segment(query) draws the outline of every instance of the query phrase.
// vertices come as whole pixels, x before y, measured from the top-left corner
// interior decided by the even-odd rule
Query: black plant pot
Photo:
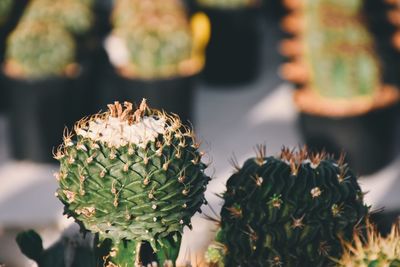
[[[80,76],[74,79],[60,78],[51,78],[40,80],[19,80],[6,77],[5,81],[8,97],[9,125],[11,152],[14,159],[21,160],[27,160],[46,163],[54,161],[52,157],[52,151],[62,143],[63,131],[65,127],[71,128],[75,122],[87,114],[86,107],[88,95],[85,90],[85,75],[81,74]]]
[[[349,164],[357,173],[362,175],[374,173],[389,163],[394,159],[396,152],[395,144],[397,135],[397,127],[396,118],[399,113],[399,106],[398,104],[370,112],[359,116],[340,118],[335,118],[316,116],[304,113],[300,113],[300,128],[306,143],[311,150],[318,151],[323,149],[338,156],[341,152],[345,152],[347,161]]]
[[[0,114],[3,114],[7,109],[7,92],[5,87],[6,87],[4,79],[0,74]]]
[[[128,101],[134,103],[139,104],[143,98],[147,98],[150,107],[161,109],[178,114],[183,121],[188,121],[193,122],[193,116],[192,111],[194,92],[197,75],[184,77],[180,77],[165,79],[146,80],[136,79],[130,79],[122,77],[116,74],[114,70],[109,70],[107,75],[102,77],[100,86],[98,87],[99,91],[98,109],[104,109],[106,105],[115,101],[119,101],[121,102]]]
[[[210,20],[211,26],[211,38],[208,46],[206,50],[206,64],[203,72],[204,78],[210,84],[222,85],[241,84],[250,82],[256,78],[259,72],[261,60],[261,41],[262,21],[261,13],[259,8],[236,9],[231,10],[203,8],[202,11],[206,13]]]
[[[280,22],[285,15],[288,14],[288,10],[285,7],[282,0],[271,0],[263,0],[263,9],[267,19],[270,20]]]

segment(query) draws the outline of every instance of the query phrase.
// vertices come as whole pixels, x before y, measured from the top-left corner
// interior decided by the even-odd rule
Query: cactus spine
[[[139,253],[143,245],[150,244],[161,264],[170,259],[173,263],[178,255],[181,236],[184,226],[192,227],[190,221],[195,212],[200,211],[200,206],[205,202],[204,194],[209,178],[204,173],[206,166],[201,160],[202,154],[198,150],[198,144],[191,129],[181,124],[180,119],[174,115],[148,108],[144,100],[138,109],[134,109],[131,103],[109,105],[109,111],[78,122],[74,130],[76,138],[66,133],[63,144],[54,157],[60,161],[60,171],[56,176],[59,182],[59,188],[56,194],[65,206],[65,213],[69,216],[73,216],[83,229],[98,234],[101,241],[109,245],[108,253],[104,258],[109,266],[133,266],[133,258],[138,265],[141,259]]]
[[[241,168],[236,165],[236,171],[229,179],[227,183],[227,191],[223,194],[224,204],[221,211],[220,229],[216,237],[217,245],[210,248],[207,254],[207,259],[217,259],[212,263],[228,266],[328,266],[332,265],[331,257],[339,257],[342,252],[340,239],[350,240],[354,229],[363,225],[363,221],[368,213],[368,207],[363,204],[363,194],[353,173],[342,160],[335,161],[322,154],[310,155],[305,148],[295,152],[286,149],[282,150],[280,157],[266,157],[265,148],[260,147],[257,157],[248,159]],[[221,254],[225,256],[222,264],[219,260]]]
[[[367,236],[366,240],[357,233],[355,233],[353,242],[347,242],[344,244],[345,248],[345,252],[339,262],[340,267],[398,267],[400,266],[400,227],[399,222],[393,225],[391,232],[386,238],[382,237],[374,226],[370,224],[367,228]]]
[[[291,10],[291,14],[284,19],[283,24],[284,29],[295,36],[291,39],[284,41],[281,48],[282,53],[290,58],[291,62],[283,66],[282,75],[287,79],[297,84],[303,89],[296,94],[296,101],[300,108],[312,113],[337,112],[355,112],[362,113],[378,106],[394,103],[400,98],[395,88],[384,85],[381,79],[381,72],[380,63],[375,52],[374,41],[365,24],[362,11],[364,1],[360,0],[339,1],[333,0],[285,0],[286,6]],[[317,110],[321,106],[325,106],[325,111],[321,108]],[[318,101],[323,105],[315,105]],[[336,110],[339,105],[341,111]]]
[[[75,43],[73,37],[61,27],[57,25],[40,21],[28,21],[21,22],[8,38],[6,50],[6,73],[13,77],[29,79],[41,79],[53,76],[62,76],[70,74],[73,71],[75,55]]]

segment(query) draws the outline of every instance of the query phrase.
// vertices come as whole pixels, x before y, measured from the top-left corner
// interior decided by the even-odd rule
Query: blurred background
[[[224,191],[224,184],[234,169],[228,161],[234,156],[240,164],[254,155],[255,144],[266,144],[268,155],[278,155],[283,146],[294,147],[306,144],[314,151],[325,150],[337,156],[343,151],[349,164],[360,176],[359,181],[365,193],[365,202],[378,212],[373,216],[383,234],[400,214],[400,119],[398,87],[400,83],[400,3],[395,0],[263,0],[22,0],[0,0],[0,7],[0,262],[9,267],[35,266],[20,253],[15,241],[17,232],[33,228],[43,235],[45,248],[54,243],[73,222],[62,216],[63,206],[54,195],[58,183],[52,174],[58,170],[57,162],[52,158],[52,152],[61,142],[64,129],[86,115],[106,109],[106,104],[118,100],[138,103],[145,97],[151,106],[174,112],[193,125],[211,164],[207,172],[213,177],[206,194],[209,205],[193,218],[193,231],[185,230],[182,250],[192,250],[194,259],[201,263],[201,255],[214,235],[214,223],[204,217],[219,211],[222,201],[215,195]]]

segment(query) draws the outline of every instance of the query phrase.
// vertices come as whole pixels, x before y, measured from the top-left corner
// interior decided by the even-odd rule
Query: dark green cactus
[[[20,22],[17,27],[10,35],[7,40],[6,55],[6,73],[14,77],[30,79],[41,79],[53,76],[63,76],[67,74],[69,67],[73,66],[75,58],[75,42],[73,38],[68,32],[58,25],[40,21],[27,21],[25,22]]]
[[[344,254],[339,262],[338,266],[343,267],[400,267],[400,221],[393,225],[391,233],[385,238],[381,236],[375,226],[369,224],[367,228],[367,238],[366,238],[358,233],[355,233],[353,240],[344,244],[345,250]]]
[[[221,211],[220,229],[216,239],[220,244],[217,251],[210,250],[213,254],[224,252],[224,266],[308,266],[319,267],[331,265],[330,257],[339,257],[342,252],[340,239],[349,240],[355,228],[361,226],[368,213],[368,208],[363,203],[363,194],[352,171],[341,161],[335,161],[322,154],[310,155],[305,148],[295,153],[284,148],[280,157],[265,157],[265,148],[260,148],[257,157],[247,160],[242,168],[236,167],[237,171],[229,179],[227,183],[227,191],[223,194],[224,204]]]
[[[28,230],[17,235],[16,241],[22,253],[37,263],[39,267],[95,267],[95,256],[92,245],[93,238],[89,236],[84,237],[78,234],[71,235],[67,230],[57,243],[46,249],[43,248],[42,240],[38,233],[33,230]]]
[[[202,153],[198,152],[198,145],[190,128],[182,125],[178,117],[157,110],[149,109],[144,101],[135,112],[131,103],[125,103],[124,108],[117,102],[113,105],[109,105],[109,111],[78,122],[75,127],[76,138],[72,139],[71,135],[65,135],[64,143],[55,156],[61,165],[57,178],[60,184],[56,194],[65,205],[65,214],[73,217],[84,229],[98,234],[101,242],[111,242],[108,254],[105,258],[110,266],[133,266],[133,259],[139,264],[140,260],[138,252],[145,243],[149,243],[157,255],[157,259],[162,263],[168,260],[175,261],[179,251],[181,236],[184,226],[191,226],[191,218],[205,201],[204,194],[209,178],[204,174],[205,164],[201,162]]]

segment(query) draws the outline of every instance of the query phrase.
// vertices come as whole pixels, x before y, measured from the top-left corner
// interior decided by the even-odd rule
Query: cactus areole
[[[99,234],[100,240],[110,239],[117,245],[109,256],[118,258],[117,252],[122,241],[149,242],[154,250],[170,243],[172,239],[176,240],[180,239],[184,226],[191,226],[190,219],[205,201],[204,194],[209,178],[204,173],[206,165],[201,162],[202,153],[198,151],[199,146],[191,129],[181,124],[179,117],[158,110],[150,109],[144,99],[139,108],[135,109],[131,103],[125,102],[123,105],[117,102],[109,106],[107,112],[83,119],[76,124],[72,134],[65,134],[63,143],[56,152],[55,157],[60,163],[60,171],[55,175],[60,184],[56,194],[65,206],[65,213],[75,218],[84,229]]]
[[[227,183],[227,190],[223,196],[225,203],[222,208],[221,215],[220,230],[216,238],[218,242],[224,246],[225,260],[225,266],[282,266],[286,267],[301,266],[330,266],[332,257],[336,257],[341,254],[341,239],[348,240],[352,237],[353,231],[358,226],[362,226],[364,219],[368,213],[368,208],[363,203],[363,195],[354,175],[341,160],[336,162],[322,154],[311,155],[305,148],[295,152],[285,149],[283,150],[280,157],[266,157],[264,148],[260,148],[257,157],[247,160],[242,167],[236,166],[237,171],[230,177]]]

